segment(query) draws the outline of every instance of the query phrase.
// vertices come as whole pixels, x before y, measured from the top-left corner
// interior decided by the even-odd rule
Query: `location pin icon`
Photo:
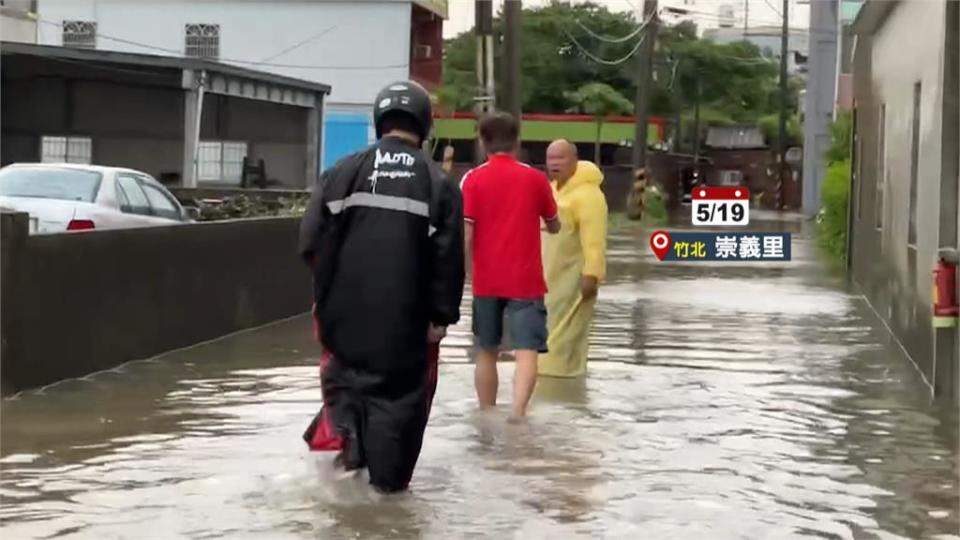
[[[650,242],[651,248],[658,260],[662,261],[669,250],[671,242],[670,235],[665,231],[659,230],[654,232],[651,236]]]

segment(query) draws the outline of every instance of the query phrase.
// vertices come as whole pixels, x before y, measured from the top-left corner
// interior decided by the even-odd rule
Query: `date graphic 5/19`
[[[745,188],[723,187],[698,187],[693,190],[692,197],[692,224],[702,226],[744,226],[749,224],[749,190]]]

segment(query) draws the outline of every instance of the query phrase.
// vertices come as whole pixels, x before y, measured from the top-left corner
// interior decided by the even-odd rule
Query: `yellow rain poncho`
[[[548,291],[545,299],[548,316],[548,353],[539,356],[539,371],[541,375],[560,377],[575,377],[585,374],[588,352],[588,335],[594,311],[595,300],[584,301],[581,292],[581,276],[595,276],[600,283],[605,279],[606,263],[607,205],[600,187],[603,180],[602,172],[593,162],[579,160],[575,174],[560,188],[553,182],[562,229],[557,235],[545,235],[542,242],[544,268]]]

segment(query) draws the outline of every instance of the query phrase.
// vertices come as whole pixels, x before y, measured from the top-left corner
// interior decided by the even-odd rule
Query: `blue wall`
[[[368,131],[370,124],[369,115],[361,113],[335,112],[328,111],[324,123],[324,158],[323,165],[324,169],[331,166],[344,156],[368,146]]]

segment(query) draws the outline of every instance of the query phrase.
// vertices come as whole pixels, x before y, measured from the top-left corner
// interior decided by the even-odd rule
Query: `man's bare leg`
[[[522,417],[526,415],[528,404],[534,391],[537,379],[538,361],[538,355],[537,351],[529,350],[519,350],[515,352],[515,369],[513,389],[513,415],[517,417]]]
[[[499,354],[497,350],[482,350],[477,353],[475,371],[475,386],[479,403],[481,409],[493,407],[496,405],[496,400],[498,388],[498,382],[497,361]]]

